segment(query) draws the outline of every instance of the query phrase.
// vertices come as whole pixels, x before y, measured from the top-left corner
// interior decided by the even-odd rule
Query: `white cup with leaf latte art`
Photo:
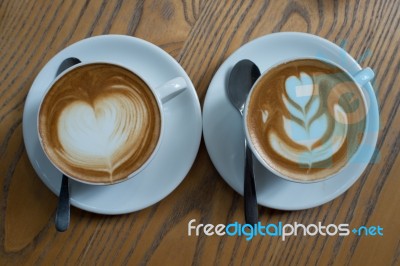
[[[53,164],[63,173],[74,180],[88,184],[101,185],[115,184],[133,177],[147,166],[156,153],[163,135],[163,120],[164,112],[163,105],[183,91],[188,86],[182,77],[178,77],[156,87],[151,87],[138,75],[131,70],[119,65],[105,62],[91,62],[78,64],[63,72],[49,87],[41,103],[38,116],[38,131],[41,145],[46,155]]]
[[[266,70],[256,82],[250,92],[246,103],[244,120],[246,137],[253,153],[262,164],[276,175],[291,181],[307,183],[325,180],[333,176],[346,167],[351,167],[351,162],[355,153],[364,140],[364,132],[366,128],[368,105],[362,87],[374,77],[373,71],[369,68],[362,70],[353,76],[339,66],[331,62],[315,58],[301,58],[285,61]]]

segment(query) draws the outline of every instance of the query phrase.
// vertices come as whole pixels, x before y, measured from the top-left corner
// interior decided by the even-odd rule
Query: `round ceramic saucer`
[[[175,77],[184,77],[189,87],[185,91],[164,105],[165,117],[165,130],[158,152],[148,166],[136,176],[122,183],[106,186],[96,186],[79,183],[70,179],[70,186],[71,204],[79,208],[96,213],[107,214],[119,214],[131,212],[142,209],[159,201],[165,197],[177,187],[188,173],[196,157],[200,144],[202,127],[200,104],[194,87],[184,69],[168,54],[157,46],[137,38],[119,35],[103,35],[82,40],[66,48],[60,52],[47,63],[37,76],[29,92],[25,105],[23,117],[23,135],[28,156],[34,168],[41,179],[54,193],[58,195],[60,187],[62,175],[48,160],[40,146],[37,130],[37,115],[40,102],[48,86],[52,81],[61,62],[67,57],[78,57],[82,62],[101,61],[115,63],[133,69],[151,86],[156,87]]]
[[[340,65],[353,75],[361,69],[358,63],[345,51],[336,45],[322,38],[309,34],[288,32],[271,34],[251,41],[234,52],[220,67],[213,78],[206,95],[203,110],[203,132],[206,146],[212,161],[219,173],[230,186],[239,193],[243,195],[244,139],[243,124],[239,113],[231,104],[227,96],[226,91],[230,71],[237,62],[243,59],[249,59],[256,63],[262,72],[271,66],[279,62],[296,57],[315,57],[327,59]],[[254,168],[258,203],[267,207],[284,210],[296,210],[309,208],[321,205],[337,197],[343,193],[361,176],[372,156],[375,148],[379,126],[379,118],[377,101],[372,87],[369,82],[363,89],[369,101],[369,109],[367,117],[366,144],[360,147],[354,155],[355,159],[350,167],[345,169],[328,180],[315,183],[304,184],[288,181],[278,177],[267,170],[254,158]]]

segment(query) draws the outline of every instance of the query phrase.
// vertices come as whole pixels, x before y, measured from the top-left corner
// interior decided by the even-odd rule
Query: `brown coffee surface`
[[[156,147],[160,136],[161,126],[161,117],[156,98],[142,79],[124,68],[109,64],[99,63],[81,66],[74,69],[63,76],[54,84],[44,98],[39,113],[39,133],[44,151],[54,164],[63,172],[69,176],[84,181],[94,183],[113,183],[124,179],[137,170],[148,160]]]
[[[285,63],[271,69],[258,81],[249,101],[246,121],[249,135],[257,152],[264,161],[276,171],[292,180],[307,181],[323,179],[336,173],[344,167],[356,151],[363,137],[366,110],[362,95],[359,89],[349,76],[337,67],[327,63],[312,59],[302,59]]]

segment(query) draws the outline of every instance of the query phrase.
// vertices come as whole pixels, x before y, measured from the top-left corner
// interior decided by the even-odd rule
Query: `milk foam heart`
[[[347,75],[337,67],[317,60],[308,59],[292,61],[269,70],[261,79],[253,90],[248,106],[246,120],[249,135],[259,155],[275,170],[292,179],[307,180],[317,180],[333,174],[342,168],[357,149],[365,126],[365,109],[362,103],[362,96],[358,88]],[[354,106],[355,101],[358,105]]]
[[[79,67],[69,72],[58,80],[52,87],[43,101],[39,115],[39,131],[45,152],[57,167],[65,173],[80,180],[96,183],[113,183],[128,177],[132,173],[139,169],[151,156],[158,142],[161,129],[161,116],[157,101],[150,89],[139,77],[124,68],[108,64],[91,64]]]
[[[131,104],[129,98],[122,94],[113,94],[113,95],[95,100],[92,106],[86,102],[80,101],[73,102],[62,111],[57,125],[58,137],[66,156],[74,166],[81,167],[102,169],[111,173],[124,161],[118,155],[125,152],[123,151],[127,148],[126,144],[129,138],[136,139],[143,130],[141,120],[147,119],[146,114],[143,110],[140,110],[140,105],[136,106],[136,111],[133,101]]]

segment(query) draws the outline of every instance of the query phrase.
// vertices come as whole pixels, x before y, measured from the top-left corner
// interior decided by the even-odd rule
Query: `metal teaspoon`
[[[256,80],[261,74],[259,68],[251,61],[246,59],[238,62],[231,71],[227,90],[228,96],[232,104],[240,113],[243,118],[245,104],[248,94]],[[245,155],[244,180],[244,193],[245,215],[246,224],[255,225],[258,221],[258,209],[254,175],[253,170],[252,153],[249,147],[248,147],[246,139],[244,139]]]
[[[55,220],[55,224],[57,231],[62,232],[66,231],[68,229],[70,221],[70,206],[69,183],[69,178],[63,174],[59,197],[56,213]],[[56,73],[56,77],[62,73],[65,70],[81,62],[79,59],[72,57],[65,59],[60,65]]]

